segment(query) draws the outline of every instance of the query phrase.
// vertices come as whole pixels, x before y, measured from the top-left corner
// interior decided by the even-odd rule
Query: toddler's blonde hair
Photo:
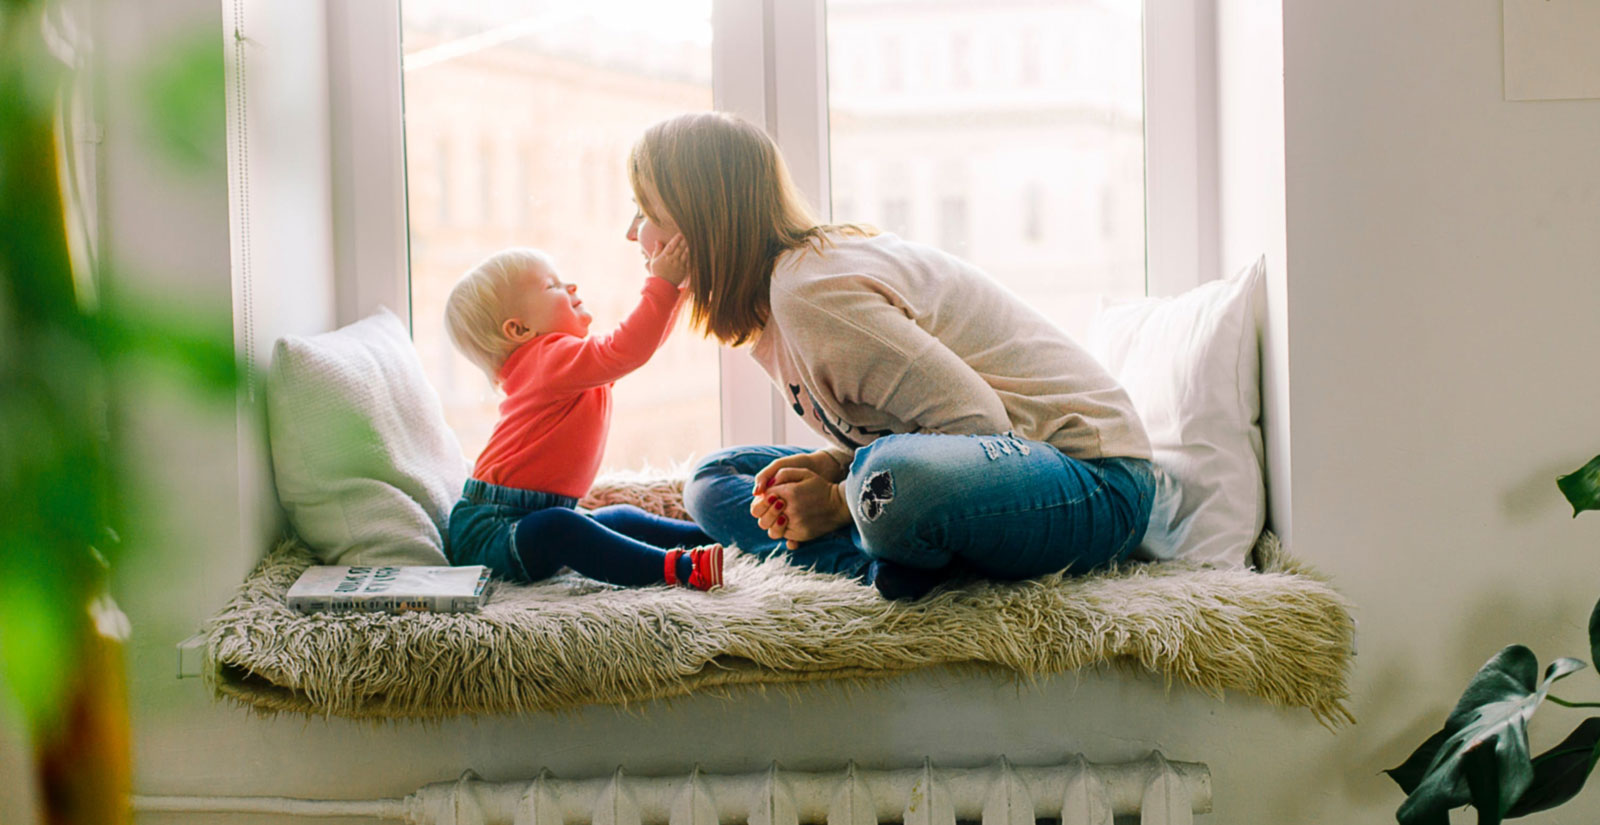
[[[459,352],[486,374],[492,384],[499,386],[498,374],[505,361],[519,344],[506,337],[503,329],[508,301],[519,284],[521,275],[541,266],[553,270],[551,259],[545,253],[529,248],[510,248],[492,255],[467,272],[451,290],[445,305],[445,326],[451,342]]]

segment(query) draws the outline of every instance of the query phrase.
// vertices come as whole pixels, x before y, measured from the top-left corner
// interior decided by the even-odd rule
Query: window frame
[[[410,327],[411,295],[404,143],[400,0],[327,4],[337,322],[347,324],[387,305]],[[1218,269],[1215,11],[1210,4],[1179,0],[1144,0],[1146,293],[1169,296],[1216,277]],[[830,213],[826,0],[713,0],[713,106],[763,125],[782,149],[797,184],[826,220]],[[742,352],[722,348],[719,361],[723,445],[763,443],[820,445],[824,442],[794,416],[760,368]]]
[[[399,0],[376,2],[340,2],[325,4],[328,51],[333,232],[336,319],[339,326],[355,322],[383,305],[397,314],[410,332],[411,308],[407,181],[405,174],[402,61]]]

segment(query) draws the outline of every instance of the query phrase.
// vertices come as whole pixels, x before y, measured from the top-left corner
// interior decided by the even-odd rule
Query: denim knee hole
[[[893,478],[889,471],[881,470],[874,473],[862,484],[857,503],[858,514],[866,522],[876,521],[883,513],[887,505],[894,497],[894,487]]]

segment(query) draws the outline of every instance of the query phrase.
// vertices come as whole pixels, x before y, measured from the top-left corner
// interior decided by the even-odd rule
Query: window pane
[[[1022,0],[952,3],[947,0],[828,0],[827,16],[830,147],[834,221],[860,221],[944,249],[980,266],[1081,340],[1100,294],[1131,298],[1145,293],[1141,10],[1139,0]]]
[[[447,293],[465,271],[490,254],[507,246],[533,246],[553,254],[564,279],[576,282],[594,319],[594,334],[608,334],[635,305],[646,274],[638,247],[623,236],[634,211],[625,171],[626,153],[646,126],[666,116],[711,107],[710,0],[588,0],[582,4],[526,0],[468,3],[440,0],[404,0],[403,15],[406,152],[414,338],[427,372],[470,459],[481,451],[495,423],[500,398],[477,368],[454,351],[444,331],[442,312]],[[604,468],[662,467],[716,449],[719,439],[717,347],[686,330],[687,311],[679,328],[646,367],[618,381]]]

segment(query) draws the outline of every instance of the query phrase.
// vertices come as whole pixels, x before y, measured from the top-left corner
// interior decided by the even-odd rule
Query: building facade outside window
[[[455,353],[443,329],[443,301],[459,276],[484,258],[507,246],[534,246],[554,255],[564,277],[577,283],[600,333],[609,332],[634,307],[647,274],[638,247],[623,237],[633,209],[624,171],[627,150],[647,125],[672,114],[711,108],[710,0],[652,5],[616,0],[596,0],[572,7],[541,2],[465,4],[437,0],[407,0],[402,5],[405,112],[413,338],[469,460],[480,452],[493,426],[500,397],[476,368]],[[686,312],[679,328],[647,366],[616,383],[612,426],[604,468],[664,467],[700,456],[720,446],[717,346],[686,329]],[[472,147],[472,156],[453,161],[451,147]],[[503,157],[503,147],[516,147],[517,158]],[[469,197],[464,210],[451,195]]]
[[[1127,0],[1015,0],[953,1],[827,0],[830,152],[835,213],[862,202],[878,205],[878,212],[848,216],[958,255],[984,269],[1081,341],[1101,295],[1124,299],[1145,294],[1143,53],[1140,3]],[[853,50],[882,43],[884,66],[901,66],[901,44],[915,44],[915,63],[941,66],[904,83],[874,83],[854,69]],[[973,59],[975,44],[993,44],[992,59]]]
[[[945,249],[980,266],[1081,340],[1099,296],[1130,297],[1145,294],[1145,216],[1141,7],[1138,0],[825,0],[826,145],[832,202],[817,210],[826,218],[867,223]],[[636,247],[621,237],[632,210],[624,169],[627,150],[645,127],[667,115],[712,108],[712,0],[606,0],[568,5],[533,0],[476,4],[404,0],[402,13],[413,337],[470,459],[481,449],[496,418],[497,394],[449,345],[441,323],[444,297],[461,273],[499,248],[521,244],[547,249],[582,290],[600,331],[610,330],[632,306],[645,273]],[[606,469],[693,460],[720,445],[718,348],[684,328],[642,370],[619,381]],[[719,71],[761,73],[759,62]]]

